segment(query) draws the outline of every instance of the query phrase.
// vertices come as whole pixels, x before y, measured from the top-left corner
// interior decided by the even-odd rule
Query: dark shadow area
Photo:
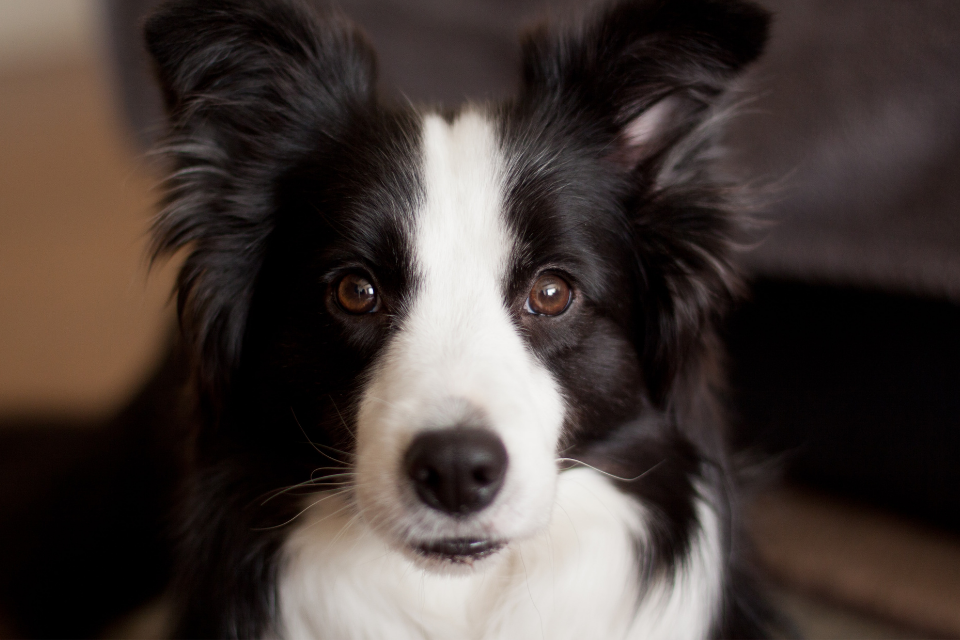
[[[742,446],[759,446],[767,453],[784,454],[785,470],[790,479],[896,511],[960,532],[960,357],[960,306],[949,302],[859,289],[764,279],[754,283],[752,297],[731,317],[728,340],[734,394],[739,415],[737,437]]]
[[[180,471],[180,432],[186,420],[176,390],[182,387],[183,363],[176,353],[167,360],[134,400],[106,425],[70,423],[66,421],[5,419],[0,425],[0,601],[6,609],[0,615],[14,627],[5,631],[13,637],[93,637],[110,621],[161,592],[166,585],[170,560],[168,520],[175,484]]]

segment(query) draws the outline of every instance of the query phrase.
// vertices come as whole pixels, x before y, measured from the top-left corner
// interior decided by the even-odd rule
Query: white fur
[[[317,497],[325,500],[309,510],[286,544],[280,592],[281,634],[289,640],[315,638],[352,639],[511,640],[546,638],[553,640],[692,639],[705,637],[713,619],[720,586],[718,518],[702,500],[697,509],[701,527],[687,560],[679,565],[674,575],[661,578],[641,592],[636,549],[644,544],[650,514],[594,470],[575,469],[561,474],[549,527],[531,539],[513,544],[468,575],[442,575],[420,568],[373,533],[339,493]]]
[[[717,615],[720,602],[723,579],[722,543],[719,519],[714,507],[704,499],[697,499],[696,510],[699,529],[694,535],[687,555],[679,559],[680,565],[674,573],[672,580],[661,580],[651,585],[645,585],[647,589],[628,638],[703,638],[707,636]],[[701,485],[697,488],[704,494],[706,487]]]
[[[438,538],[479,537],[513,540],[534,534],[546,524],[553,504],[556,475],[556,447],[565,411],[557,383],[530,351],[504,305],[504,288],[513,242],[503,214],[503,161],[493,125],[479,112],[467,111],[450,124],[435,114],[424,118],[422,140],[424,197],[413,220],[413,246],[418,285],[402,326],[385,348],[361,399],[357,424],[357,498],[363,519],[390,543],[400,548]],[[493,504],[471,519],[457,520],[424,506],[415,495],[402,467],[403,455],[414,436],[422,430],[451,427],[477,416],[504,441],[509,460],[505,482]]]

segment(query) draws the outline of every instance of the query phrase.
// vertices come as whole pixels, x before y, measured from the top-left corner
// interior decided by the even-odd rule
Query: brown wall
[[[144,255],[145,235],[155,200],[151,188],[155,180],[129,142],[116,113],[104,65],[95,52],[72,49],[71,55],[36,56],[0,66],[0,414],[49,412],[94,415],[107,412],[124,400],[152,367],[171,318],[167,302],[171,269],[155,269],[148,277]]]

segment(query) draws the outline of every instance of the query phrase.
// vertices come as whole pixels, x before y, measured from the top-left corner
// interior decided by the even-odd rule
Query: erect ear
[[[178,278],[178,306],[182,329],[197,357],[203,382],[218,386],[237,362],[254,285],[273,223],[275,185],[281,173],[298,157],[341,135],[354,112],[369,108],[374,99],[375,57],[357,29],[338,16],[321,14],[296,0],[183,0],[165,3],[145,24],[145,36],[166,101],[170,134],[161,150],[172,164],[166,187],[165,206],[153,225],[155,255],[169,254],[185,246],[191,246]]]
[[[625,205],[633,221],[645,315],[638,330],[643,339],[645,376],[655,402],[665,402],[673,381],[694,353],[710,339],[709,324],[738,283],[729,259],[735,225],[726,191],[718,187],[708,170],[714,139],[714,109],[734,78],[762,53],[770,17],[763,9],[742,0],[626,0],[609,6],[580,28],[561,35],[540,29],[524,41],[521,102],[537,113],[549,113],[550,124],[591,143],[611,169],[629,177],[633,190]]]
[[[694,126],[740,71],[759,56],[765,43],[769,18],[767,12],[751,3],[738,0],[630,0],[608,6],[578,30],[554,35],[544,27],[528,35],[523,44],[523,81],[525,98],[550,99],[616,136],[615,158],[632,165],[651,157]]]
[[[738,72],[759,56],[766,41],[769,14],[756,5],[738,0],[631,0],[610,5],[578,30],[554,35],[544,27],[528,35],[523,43],[523,88],[526,98],[551,99],[616,136],[615,159],[634,165],[658,153],[696,125]]]

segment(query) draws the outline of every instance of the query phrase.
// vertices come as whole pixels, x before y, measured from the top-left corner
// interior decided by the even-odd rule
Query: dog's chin
[[[508,543],[504,541],[486,538],[445,538],[436,540],[413,542],[405,546],[405,554],[411,558],[417,566],[436,573],[452,575],[469,573],[480,565],[489,563],[495,559]]]

